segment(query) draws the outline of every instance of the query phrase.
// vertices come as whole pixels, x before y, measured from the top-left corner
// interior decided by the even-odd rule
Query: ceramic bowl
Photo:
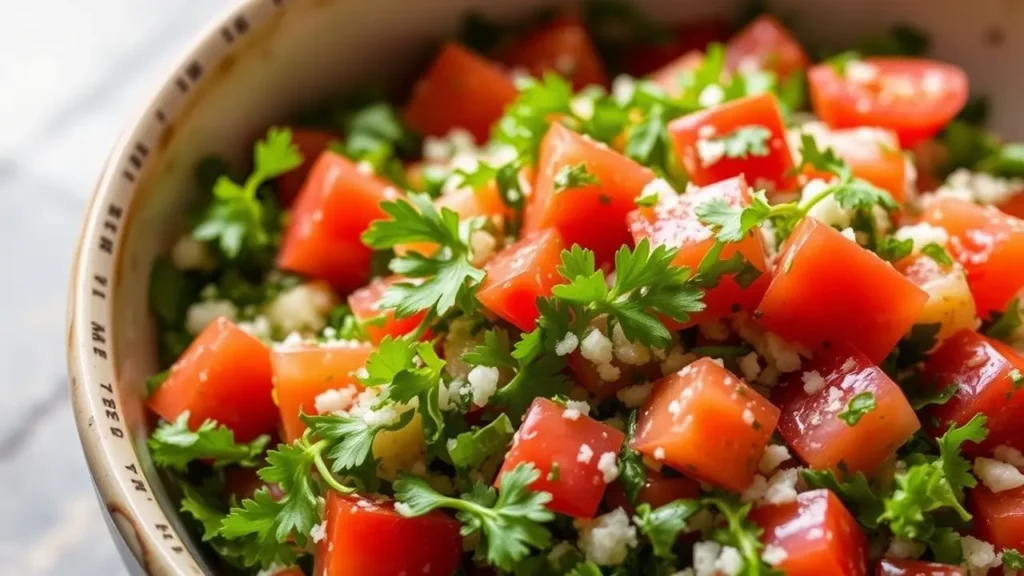
[[[156,367],[153,323],[146,308],[150,264],[183,230],[192,195],[192,167],[198,158],[214,152],[241,164],[254,138],[290,112],[344,89],[410,76],[434,40],[453,32],[466,9],[476,9],[494,17],[511,16],[551,2],[532,0],[245,0],[202,33],[131,123],[111,153],[88,210],[78,248],[69,295],[68,350],[71,391],[79,432],[101,504],[107,513],[111,530],[132,573],[189,575],[211,573],[162,486],[146,450],[147,419],[143,403],[144,380]],[[935,56],[967,68],[975,93],[992,97],[993,123],[1009,136],[1024,137],[1024,119],[1019,102],[1024,90],[1024,76],[1018,72],[1024,49],[1024,4],[1010,0],[806,0],[785,0],[772,3],[781,13],[789,14],[802,38],[839,47],[899,22],[911,22],[932,35]],[[651,14],[674,20],[734,12],[741,2],[651,1],[640,1]]]

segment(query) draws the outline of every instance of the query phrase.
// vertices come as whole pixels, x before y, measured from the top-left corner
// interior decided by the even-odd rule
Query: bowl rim
[[[154,161],[174,138],[174,127],[189,115],[217,80],[219,67],[251,47],[253,32],[265,29],[287,4],[286,0],[242,0],[224,9],[188,41],[127,122],[107,158],[87,204],[72,263],[66,315],[68,380],[76,426],[94,487],[112,536],[131,573],[160,574],[205,574],[201,561],[190,546],[188,536],[177,533],[177,524],[159,502],[135,452],[142,439],[133,439],[123,416],[123,392],[111,336],[118,281],[124,264],[124,243],[134,197],[153,175]]]

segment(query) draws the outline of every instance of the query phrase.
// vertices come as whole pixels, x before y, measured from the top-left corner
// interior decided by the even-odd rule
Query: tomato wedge
[[[760,15],[733,36],[727,44],[727,67],[732,71],[765,70],[773,72],[783,79],[806,68],[809,63],[809,58],[800,44],[786,27],[771,15]]]
[[[934,136],[964,107],[968,96],[968,80],[964,71],[953,65],[921,58],[874,57],[848,64],[842,76],[831,64],[819,64],[810,69],[808,76],[814,113],[825,122],[836,128],[863,126],[877,126],[893,130],[898,134],[902,145],[908,147]]]
[[[966,574],[961,567],[928,562],[923,562],[911,560],[896,560],[884,559],[879,562],[875,576],[965,576]]]
[[[532,404],[516,434],[494,485],[499,485],[502,474],[513,469],[520,463],[532,463],[540,473],[540,477],[531,485],[531,489],[551,493],[552,499],[547,506],[551,511],[576,517],[593,517],[609,483],[600,463],[613,455],[611,463],[617,465],[617,458],[625,438],[622,432],[584,415],[569,418],[564,415],[566,409],[545,398],[537,398]]]
[[[387,336],[395,338],[414,332],[426,316],[426,311],[422,311],[408,317],[396,318],[394,309],[381,310],[380,301],[388,287],[398,282],[407,281],[403,276],[393,275],[383,278],[377,278],[364,287],[350,294],[347,301],[356,320],[362,325],[373,344],[378,344]]]
[[[703,358],[679,371],[660,380],[640,413],[632,445],[634,449],[691,477],[740,493],[749,485],[757,469],[759,460],[776,426],[780,411],[741,380],[709,358]]]
[[[535,77],[542,77],[545,72],[556,72],[572,82],[573,89],[577,91],[588,85],[607,85],[607,78],[602,63],[586,30],[577,17],[565,17],[557,19],[551,23],[532,32],[515,44],[501,60],[511,69],[523,68]]]
[[[1024,551],[1024,487],[994,493],[982,484],[969,491],[968,497],[968,507],[974,518],[974,522],[979,537],[995,546],[997,551],[1007,548]]]
[[[277,409],[272,398],[272,376],[269,348],[259,340],[243,331],[223,316],[207,325],[173,366],[167,379],[147,401],[148,407],[166,421],[172,422],[185,411],[189,411],[189,427],[195,431],[208,418],[234,431],[236,441],[247,442],[262,434],[272,434],[277,424]]]
[[[499,253],[485,266],[486,275],[477,292],[477,297],[484,307],[524,331],[533,331],[538,315],[537,298],[550,296],[554,286],[562,281],[557,269],[561,261],[561,253],[564,247],[562,239],[557,230],[553,228],[525,237]]]
[[[303,163],[298,167],[276,178],[276,191],[282,205],[289,206],[295,200],[320,154],[327,149],[329,143],[340,138],[335,134],[329,131],[298,128],[291,128],[292,141],[298,148],[303,158]]]

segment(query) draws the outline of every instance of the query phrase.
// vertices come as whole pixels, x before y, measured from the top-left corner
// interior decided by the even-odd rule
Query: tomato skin
[[[372,250],[363,244],[360,237],[373,221],[388,217],[380,207],[381,202],[394,200],[400,197],[398,190],[384,181],[359,169],[355,163],[331,151],[325,151],[317,160],[295,202],[277,259],[277,266],[282,269],[325,281],[338,291],[346,292],[364,284],[369,278]]]
[[[454,128],[462,128],[469,131],[479,144],[485,142],[489,135],[491,127],[502,115],[505,107],[517,97],[517,91],[513,82],[499,67],[457,43],[447,43],[440,51],[431,66],[415,86],[410,100],[405,108],[403,118],[407,124],[424,135],[445,136]]]
[[[880,126],[895,131],[899,136],[901,145],[908,147],[934,136],[962,109],[968,97],[968,80],[964,71],[953,65],[920,58],[872,57],[857,63],[857,69],[867,71],[853,75],[848,65],[845,77],[840,77],[834,67],[828,64],[819,64],[810,68],[808,75],[813,111],[820,118],[832,127]]]
[[[354,373],[364,366],[374,348],[370,343],[353,342],[323,347],[315,345],[300,348],[275,350],[271,356],[276,397],[280,412],[285,441],[290,443],[299,438],[307,427],[299,418],[300,412],[309,415],[316,415],[315,400],[318,395],[332,389],[341,389],[351,386],[362,389]]]
[[[212,419],[234,431],[236,442],[247,442],[262,434],[272,434],[276,427],[277,409],[272,398],[270,352],[267,346],[222,316],[211,323],[204,329],[172,367],[168,378],[147,401],[148,407],[166,421],[173,422],[183,411],[189,411],[189,427],[194,431],[208,419]]]
[[[429,573],[450,576],[456,572],[461,564],[462,548],[459,522],[437,510],[416,518],[405,518],[394,510],[394,503],[383,495],[372,499],[354,495],[343,495],[335,491],[329,491],[326,507],[326,538],[317,544],[317,562],[323,569],[316,573],[325,576],[395,576],[424,573],[424,566],[429,566]]]
[[[764,327],[787,339],[820,350],[832,342],[846,341],[860,351],[873,363],[880,363],[912,325],[928,299],[928,295],[884,261],[829,226],[813,218],[805,218],[796,227],[780,253],[772,281],[755,315]]]
[[[1005,214],[993,207],[983,207],[964,200],[947,197],[933,197],[928,200],[921,221],[946,229],[950,237],[950,251],[952,256],[963,265],[978,309],[979,317],[986,318],[993,312],[1003,312],[1009,303],[1024,286],[1024,267],[1020,266],[1024,259],[1024,221]]]
[[[772,398],[781,411],[778,428],[781,435],[798,456],[812,468],[872,473],[921,427],[917,416],[901,390],[881,369],[852,347],[838,342],[818,353],[802,370],[784,378],[782,389],[776,388]],[[837,416],[845,410],[852,397],[863,392],[872,392],[877,406],[867,413],[852,427]],[[825,386],[810,395],[804,389],[804,376],[815,371],[825,382]],[[830,390],[838,390],[842,394],[836,399]]]
[[[546,134],[541,146],[535,190],[526,209],[524,221],[524,232],[529,233],[551,227],[558,229],[567,248],[575,244],[594,251],[598,265],[611,262],[616,251],[630,239],[624,218],[635,206],[634,200],[655,176],[651,170],[594,141],[588,139],[558,123],[554,123]],[[561,169],[584,163],[588,172],[598,179],[598,184],[555,191],[555,180]]]
[[[832,576],[864,576],[868,573],[867,562],[868,549],[866,537],[854,518],[833,493],[825,488],[798,494],[796,502],[786,504],[761,506],[754,509],[748,517],[764,530],[761,539],[764,544],[782,548],[786,553],[786,559],[774,567],[789,576],[817,576],[825,574]]]
[[[673,263],[678,266],[686,266],[695,271],[706,254],[715,244],[714,231],[698,219],[696,211],[699,206],[713,199],[722,198],[734,207],[751,205],[752,193],[743,175],[697,189],[692,189],[670,202],[636,209],[626,217],[635,244],[646,237],[653,246],[663,245],[679,249]],[[716,320],[739,311],[752,312],[760,303],[771,280],[769,274],[763,274],[745,289],[735,282],[734,276],[724,277],[716,287],[707,289],[704,296],[705,310],[692,315],[687,323],[668,322],[670,328],[678,328]],[[768,270],[764,241],[759,230],[755,228],[744,240],[724,245],[720,259],[728,259],[738,252],[762,273]]]
[[[982,455],[986,449],[1005,444],[1024,450],[1024,392],[1014,385],[1011,373],[1015,368],[1024,374],[1024,358],[1004,344],[970,330],[962,330],[947,340],[933,352],[922,372],[922,382],[933,382],[937,391],[954,384],[958,387],[955,394],[946,404],[929,406],[929,415],[938,423],[929,430],[938,437],[951,422],[961,427],[977,413],[987,415],[988,438],[979,446],[969,441],[963,451],[973,455]]]
[[[691,72],[697,69],[703,64],[704,58],[703,52],[697,51],[691,51],[667,63],[661,68],[651,73],[648,78],[668,94],[674,96],[681,95],[680,77],[687,72]]]
[[[291,128],[292,141],[297,147],[303,158],[302,165],[278,177],[275,181],[278,198],[283,206],[289,206],[299,194],[314,164],[323,151],[327,149],[329,143],[340,138],[336,134],[322,130],[296,128]]]
[[[791,188],[792,178],[787,175],[793,167],[793,159],[785,138],[785,130],[777,99],[768,93],[750,96],[698,111],[671,121],[668,128],[677,156],[695,184],[704,186],[742,174],[757,187],[767,187],[780,190]],[[720,158],[703,160],[698,152],[698,144],[708,138],[717,138],[734,133],[737,129],[757,124],[768,129],[771,135],[766,144],[768,148],[768,155],[731,158],[724,155]]]
[[[705,21],[685,22],[672,27],[669,38],[662,42],[640,43],[626,47],[624,59],[624,71],[632,77],[641,77],[647,75],[654,75],[666,68],[681,55],[703,52],[711,42],[725,42],[729,37],[731,24],[723,20],[707,20]]]
[[[757,469],[759,460],[776,426],[780,411],[741,380],[708,358],[702,358],[679,371],[660,380],[640,413],[632,448],[693,478],[736,492],[742,492],[750,483]]]
[[[773,72],[783,79],[806,68],[809,64],[810,60],[800,44],[786,27],[771,15],[760,15],[733,36],[727,44],[726,60],[728,68],[733,71],[754,68]]]
[[[554,286],[563,281],[557,270],[561,260],[560,255],[565,245],[557,230],[552,228],[527,236],[498,253],[485,267],[486,275],[477,292],[477,297],[484,307],[524,331],[533,331],[539,314],[536,302],[537,298],[550,296]]]
[[[365,286],[349,295],[347,301],[355,318],[364,328],[370,340],[374,345],[378,345],[387,336],[397,338],[415,331],[426,316],[426,311],[422,311],[408,317],[396,318],[394,309],[381,310],[380,303],[384,293],[392,284],[408,280],[402,276],[392,275],[387,277],[375,279]]]
[[[515,44],[501,60],[511,69],[523,68],[534,76],[540,78],[547,72],[556,72],[571,81],[575,92],[588,85],[604,85],[608,83],[604,68],[586,29],[578,19],[565,17],[557,20],[532,32]]]
[[[532,463],[540,473],[539,478],[530,485],[531,489],[552,493],[552,499],[547,506],[552,512],[585,518],[593,517],[607,487],[598,465],[601,455],[610,452],[618,455],[625,437],[622,432],[584,415],[573,420],[563,417],[564,408],[545,398],[537,398],[533,402],[516,434],[495,482],[496,487],[500,486],[501,476],[521,463]],[[593,456],[586,462],[580,462],[578,458],[583,445],[590,447]],[[557,464],[557,477],[548,477]]]
[[[1024,549],[1024,486],[994,494],[985,485],[980,484],[968,492],[968,509],[972,513],[978,537],[994,545],[997,551],[1008,547],[1019,551]]]
[[[883,559],[879,561],[877,568],[876,576],[965,576],[963,569],[957,566],[910,560],[897,560]]]

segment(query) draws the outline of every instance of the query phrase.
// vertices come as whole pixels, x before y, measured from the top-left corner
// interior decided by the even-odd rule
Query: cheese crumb
[[[738,550],[731,546],[724,546],[714,564],[715,569],[726,576],[735,576],[740,573],[744,566],[744,561]]]
[[[764,549],[761,555],[763,561],[772,566],[777,566],[783,562],[788,558],[788,554],[785,549],[777,545],[769,544]]]
[[[1020,468],[1024,467],[1024,454],[1019,450],[1013,447],[1004,445],[999,445],[994,450],[994,455],[996,459]]]
[[[580,351],[584,358],[597,365],[608,364],[613,360],[613,342],[599,330],[593,329],[587,335],[580,344]]]
[[[759,471],[763,474],[768,475],[775,471],[780,464],[790,459],[791,455],[788,449],[785,445],[778,445],[774,444],[766,447],[759,461]]]
[[[901,227],[895,231],[894,236],[899,240],[904,241],[910,239],[913,243],[912,253],[916,254],[920,252],[923,247],[933,243],[945,247],[949,240],[949,236],[945,229],[933,226],[925,222],[922,222],[918,224]]]
[[[598,463],[598,470],[602,473],[604,483],[608,484],[612,482],[618,477],[620,472],[617,463],[617,454],[613,452],[605,452],[600,457]]]
[[[756,502],[763,499],[767,490],[768,482],[764,475],[756,474],[750,484],[742,493],[740,497],[742,502]]]
[[[996,568],[1000,563],[1000,558],[996,553],[993,545],[987,542],[979,540],[972,536],[964,536],[961,540],[965,564],[972,573],[976,570],[983,571],[988,568]]]
[[[309,533],[310,537],[314,543],[318,543],[326,538],[326,521],[325,521],[318,524],[314,525],[311,529]]]
[[[655,460],[660,461],[665,460],[665,451],[663,447],[657,447],[654,451],[654,456]]]
[[[467,378],[472,392],[473,400],[474,404],[481,407],[486,406],[489,400],[496,391],[499,378],[499,371],[497,367],[481,366],[476,366],[470,372]]]
[[[594,454],[592,449],[589,445],[585,444],[581,444],[577,457],[577,462],[581,463],[586,464],[590,463]]]
[[[193,335],[197,335],[203,331],[208,325],[220,317],[224,317],[233,322],[237,318],[238,310],[236,306],[231,302],[227,300],[198,301],[187,308],[185,326],[187,331]]]
[[[975,474],[985,486],[995,493],[1002,492],[1024,486],[1024,475],[1014,465],[988,458],[975,458],[973,469]]]
[[[649,362],[651,358],[650,350],[645,346],[639,343],[629,341],[625,336],[620,324],[616,324],[612,331],[612,339],[614,347],[614,354],[617,359],[624,364],[637,366],[645,364]]]
[[[563,338],[555,345],[555,353],[559,356],[565,356],[575,351],[579,345],[579,339],[573,332],[567,332]]]
[[[563,418],[574,421],[579,419],[580,415],[588,415],[591,408],[589,403],[585,401],[568,400],[566,403],[566,407],[562,414]]]
[[[355,387],[350,385],[344,388],[328,390],[316,396],[314,406],[318,414],[331,414],[345,411],[352,407],[355,398],[358,391]]]
[[[609,363],[607,364],[598,364],[597,369],[599,377],[604,381],[609,382],[617,381],[621,376],[621,372],[619,368]]]
[[[643,405],[649,397],[654,386],[654,383],[643,384],[632,386],[621,389],[616,394],[617,399],[623,403],[628,408],[637,408]]]
[[[818,371],[809,371],[802,374],[801,379],[803,383],[803,389],[806,394],[811,395],[818,393],[827,385],[824,379]]]
[[[578,544],[587,559],[599,565],[610,566],[621,564],[626,558],[630,548],[635,548],[638,544],[636,528],[631,525],[629,517],[621,507],[597,517],[590,521],[577,521],[580,535]]]
[[[305,330],[320,332],[326,325],[327,317],[336,305],[336,299],[330,288],[321,283],[312,282],[296,286],[276,296],[266,308],[265,314],[271,324],[279,329],[283,333],[299,332]]]
[[[722,550],[722,545],[713,541],[698,541],[693,546],[693,565],[696,576],[716,576],[717,571],[716,562]]]
[[[748,382],[752,382],[756,380],[760,374],[761,370],[756,352],[752,352],[739,359],[739,366],[744,378]]]
[[[764,498],[765,502],[771,504],[784,504],[796,501],[797,493],[796,487],[798,479],[798,469],[787,469],[778,471],[769,479]]]

